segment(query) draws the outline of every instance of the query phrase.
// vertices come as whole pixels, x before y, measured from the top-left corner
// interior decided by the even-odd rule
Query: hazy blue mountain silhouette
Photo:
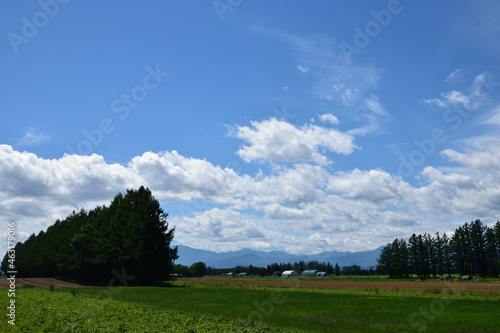
[[[282,263],[305,261],[306,262],[316,260],[319,262],[330,262],[333,266],[336,262],[341,266],[358,265],[362,267],[373,267],[377,265],[377,259],[383,246],[371,251],[351,252],[330,251],[311,255],[295,255],[280,251],[272,251],[268,252],[262,251],[258,251],[246,248],[238,251],[222,252],[216,252],[197,249],[182,245],[178,245],[178,249],[179,259],[175,261],[175,264],[180,264],[189,266],[196,262],[203,262],[208,266],[216,268],[232,268],[238,266],[247,266],[251,265],[260,267],[264,267],[275,262]]]

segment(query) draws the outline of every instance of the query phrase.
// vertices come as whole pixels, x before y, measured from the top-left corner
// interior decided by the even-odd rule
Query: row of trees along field
[[[268,265],[265,271],[266,275],[271,275],[274,271],[278,271],[293,270],[297,271],[299,274],[305,270],[316,270],[327,273],[327,275],[334,275],[338,276],[343,275],[373,275],[377,272],[372,268],[366,269],[356,265],[344,266],[340,267],[336,262],[334,266],[329,262],[307,261],[309,262],[299,261],[300,262],[288,263],[275,263]]]
[[[190,267],[180,264],[174,265],[174,274],[181,276],[188,277],[208,275],[217,275],[230,272],[233,274],[245,273],[249,275],[270,276],[276,271],[295,270],[300,274],[305,270],[316,270],[325,272],[329,275],[334,275],[338,276],[343,275],[374,275],[378,273],[374,268],[365,269],[357,265],[346,266],[340,267],[337,263],[333,266],[329,263],[320,263],[317,261],[312,261],[308,262],[300,261],[301,262],[289,263],[274,263],[267,266],[267,268],[250,265],[248,266],[237,266],[233,268],[218,268],[208,267],[202,262],[193,263]]]
[[[463,275],[475,275],[485,277],[498,277],[500,273],[500,222],[496,222],[492,228],[485,226],[479,219],[470,223],[466,223],[458,228],[450,239],[445,233],[441,236],[437,232],[434,237],[430,234],[418,235],[413,234],[407,241],[403,239],[396,239],[383,248],[378,260],[379,270],[393,278],[408,278],[411,273],[424,278],[440,275],[456,273]]]
[[[82,209],[79,213],[75,212],[62,221],[58,220],[45,231],[41,231],[38,235],[33,234],[23,243],[17,243],[15,249],[16,257],[15,264],[19,277],[56,277],[91,284],[106,284],[126,275],[128,278],[127,283],[138,285],[153,284],[168,279],[172,269],[172,261],[178,258],[177,247],[171,249],[170,244],[174,236],[174,228],[168,230],[167,216],[161,208],[159,203],[152,195],[149,189],[142,187],[138,190],[127,190],[126,195],[116,194],[109,207],[100,206],[88,212]],[[6,254],[0,267],[4,271],[8,271],[8,258]]]
[[[339,266],[337,262],[333,266],[329,261],[328,263],[315,261],[304,262],[303,260],[299,262],[289,263],[275,263],[268,265],[265,271],[268,276],[275,271],[296,270],[299,274],[305,270],[316,270],[327,273],[327,275],[333,275],[337,276],[344,275],[374,275],[378,273],[372,268],[363,268],[359,265]]]

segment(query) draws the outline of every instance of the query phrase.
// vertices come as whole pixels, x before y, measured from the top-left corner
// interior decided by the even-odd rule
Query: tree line
[[[245,273],[249,275],[272,276],[274,272],[278,271],[281,272],[288,270],[294,270],[300,274],[305,270],[316,270],[327,273],[327,275],[333,275],[337,276],[344,275],[374,275],[380,273],[373,268],[363,268],[357,265],[353,265],[340,267],[337,262],[334,266],[329,261],[328,263],[315,261],[304,262],[303,260],[299,262],[290,263],[275,263],[271,264],[266,267],[260,267],[251,265],[247,266],[241,266],[241,265],[231,268],[218,268],[208,267],[202,262],[193,263],[189,268],[189,266],[178,264],[174,265],[174,274],[186,277],[190,277],[208,275],[218,275],[230,272],[234,275],[241,273]]]
[[[177,259],[177,247],[171,249],[170,244],[174,236],[174,228],[168,229],[167,214],[160,208],[160,204],[152,195],[149,189],[142,187],[137,190],[127,190],[126,195],[116,194],[109,207],[99,206],[87,212],[83,209],[79,212],[74,212],[63,220],[58,220],[45,231],[41,231],[38,235],[33,234],[24,242],[15,244],[15,264],[18,277],[55,277],[90,284],[108,284],[112,281],[127,278],[126,284],[141,285],[154,284],[168,279],[172,270],[173,260]],[[8,257],[6,253],[1,266],[2,271],[8,271]]]
[[[383,248],[378,259],[378,269],[392,278],[407,278],[411,275],[416,275],[422,279],[458,273],[464,275],[487,277],[498,277],[500,273],[500,221],[490,228],[485,225],[478,219],[473,222],[465,224],[457,228],[451,238],[444,234],[440,236],[438,232],[434,236],[430,234],[418,235],[414,234],[406,241],[402,239],[396,239]]]

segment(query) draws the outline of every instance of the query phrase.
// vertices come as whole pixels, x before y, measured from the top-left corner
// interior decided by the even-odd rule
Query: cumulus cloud
[[[447,157],[451,160],[470,167],[477,169],[488,169],[492,171],[499,168],[500,162],[500,147],[496,145],[488,147],[490,148],[486,151],[473,151],[469,150],[464,153],[461,153],[451,149],[444,150],[442,154]]]
[[[229,208],[225,209],[214,208],[209,210],[197,213],[192,216],[181,216],[172,218],[172,224],[176,226],[176,242],[183,244],[197,244],[197,248],[215,251],[232,251],[244,248],[251,248],[261,250],[270,250],[275,249],[275,243],[279,244],[280,248],[288,248],[289,250],[296,251],[295,246],[298,242],[297,238],[292,236],[288,236],[281,233],[267,220],[250,215],[241,213],[235,210]]]
[[[363,171],[356,169],[350,172],[339,172],[334,176],[330,177],[327,189],[333,192],[340,193],[347,197],[355,199],[363,199],[368,201],[377,202],[387,200],[399,200],[407,196],[411,188],[409,184],[399,179],[395,178],[386,172],[379,170],[375,170]]]
[[[244,126],[238,126],[234,135],[239,138],[249,143],[249,145],[244,146],[238,151],[238,155],[247,162],[263,160],[286,162],[311,162],[323,165],[331,163],[324,154],[320,152],[320,147],[332,152],[346,155],[350,155],[356,147],[352,136],[335,129],[320,127],[315,125],[307,124],[299,128],[287,122],[272,118],[261,122],[255,121],[251,122],[252,127]]]
[[[442,156],[459,165],[458,172],[445,172],[433,167],[426,167],[420,176],[421,186],[413,186],[383,170],[358,170],[331,173],[330,167],[316,164],[300,163],[283,165],[266,174],[260,173],[252,177],[228,168],[221,168],[205,160],[186,157],[174,151],[157,153],[148,152],[133,158],[125,165],[107,163],[102,156],[95,155],[89,156],[67,155],[57,159],[45,159],[28,152],[20,152],[7,145],[0,145],[0,224],[17,221],[20,238],[45,229],[57,219],[65,218],[72,211],[109,203],[116,193],[143,185],[149,187],[157,199],[164,204],[176,202],[194,206],[169,219],[176,228],[176,243],[218,251],[235,250],[245,247],[267,250],[284,250],[295,253],[311,253],[332,250],[345,250],[356,251],[376,248],[396,238],[407,237],[413,233],[446,232],[471,219],[480,218],[487,224],[499,219],[500,195],[500,145],[492,144],[480,150],[444,150]],[[305,132],[310,129],[310,125],[298,129],[290,125],[293,131]],[[192,205],[197,199],[200,204]]]
[[[141,175],[142,183],[149,184],[161,199],[167,201],[189,201],[195,199],[209,199],[215,202],[220,201],[229,202],[233,202],[228,195],[232,195],[236,183],[243,183],[246,181],[238,176],[232,169],[215,166],[205,160],[184,157],[175,152],[165,152],[158,154],[150,152],[146,152],[141,156],[134,157],[128,165],[130,170],[137,175]]]
[[[118,164],[107,164],[102,156],[94,155],[89,156],[67,155],[59,159],[50,160],[41,158],[32,153],[15,151],[9,145],[0,145],[0,175],[3,190],[17,196],[23,197],[28,196],[32,198],[48,197],[71,203],[84,200],[100,200],[117,191],[122,190],[127,187],[136,185],[138,178],[128,169]]]

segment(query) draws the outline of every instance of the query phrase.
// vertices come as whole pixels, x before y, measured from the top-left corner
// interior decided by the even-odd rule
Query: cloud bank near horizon
[[[92,209],[97,205],[108,204],[116,193],[143,185],[149,187],[161,203],[181,203],[192,208],[184,214],[170,217],[171,225],[176,227],[176,243],[209,250],[222,251],[236,250],[245,247],[263,250],[284,250],[291,253],[313,253],[331,250],[354,251],[372,249],[384,244],[397,237],[406,237],[414,233],[453,231],[458,224],[480,217],[486,223],[497,221],[500,202],[500,171],[497,166],[500,159],[500,140],[491,139],[482,149],[442,150],[442,159],[457,164],[453,171],[447,172],[428,165],[418,176],[421,186],[411,185],[400,177],[379,169],[369,170],[332,171],[318,146],[324,145],[337,154],[349,153],[355,147],[353,138],[335,129],[311,125],[295,126],[285,121],[272,118],[261,122],[252,122],[252,127],[237,127],[235,135],[250,144],[236,152],[244,161],[264,163],[283,163],[266,174],[260,172],[253,176],[215,165],[206,160],[183,156],[176,151],[148,152],[132,158],[126,165],[107,163],[102,156],[66,155],[57,159],[44,159],[32,153],[18,151],[8,145],[0,145],[0,208],[2,224],[16,220],[21,238],[36,233],[79,208]],[[336,119],[325,115],[324,121],[336,123]],[[291,149],[302,141],[304,149]],[[285,137],[291,140],[278,140]]]

